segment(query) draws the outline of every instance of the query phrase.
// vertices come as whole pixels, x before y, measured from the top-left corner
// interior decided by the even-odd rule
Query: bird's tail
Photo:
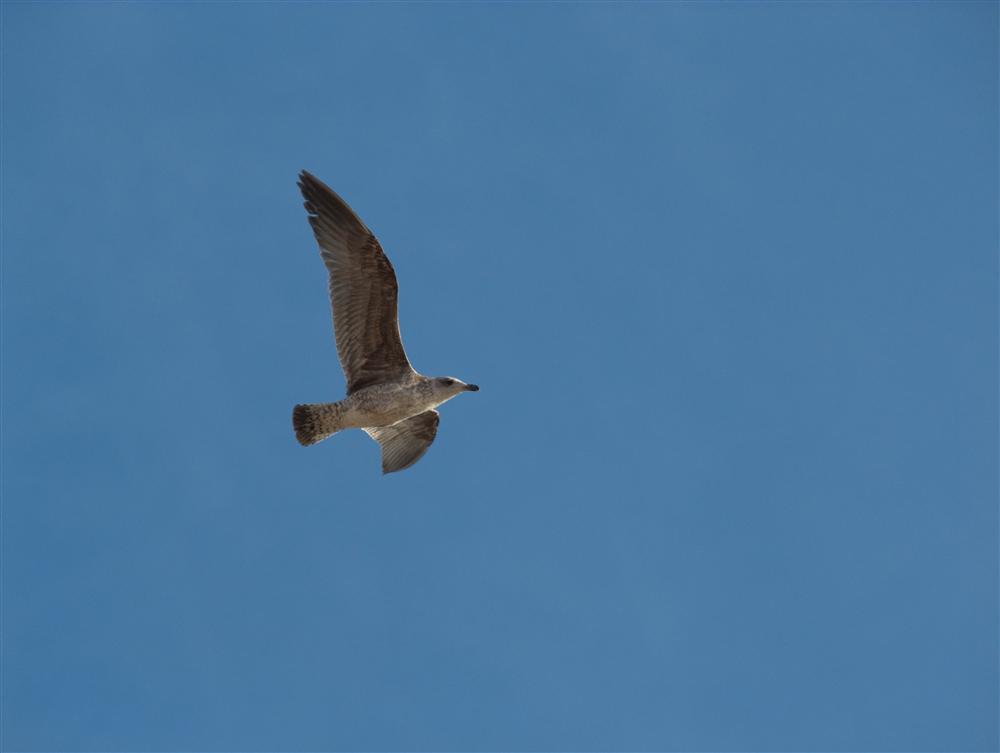
[[[306,446],[314,444],[327,438],[343,428],[342,420],[344,409],[339,403],[326,403],[322,404],[300,404],[295,406],[293,410],[293,425],[297,439],[301,445]]]

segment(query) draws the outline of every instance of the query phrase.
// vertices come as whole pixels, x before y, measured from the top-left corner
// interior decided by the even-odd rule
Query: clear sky
[[[611,4],[25,3],[3,3],[3,749],[8,750],[661,750],[990,751],[998,749],[998,71],[998,4],[989,2]],[[325,275],[294,181],[304,167],[334,186],[378,234],[399,275],[402,334],[415,367],[482,385],[443,407],[438,441],[413,469],[382,478],[377,445],[357,431],[302,449],[290,429],[293,403],[340,399],[345,388],[332,341]]]

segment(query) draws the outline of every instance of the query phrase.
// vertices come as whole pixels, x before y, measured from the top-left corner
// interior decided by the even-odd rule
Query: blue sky
[[[998,742],[997,3],[202,4],[3,3],[3,749],[8,750],[933,750],[996,751]],[[412,470],[382,478],[377,446],[359,431],[301,449],[289,426],[293,403],[339,399],[344,389],[331,336],[325,276],[294,182],[303,167],[332,184],[378,234],[398,272],[403,339],[418,370],[476,381],[483,390],[445,405],[437,443]]]

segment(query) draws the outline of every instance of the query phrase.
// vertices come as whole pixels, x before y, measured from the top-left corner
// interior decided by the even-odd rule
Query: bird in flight
[[[381,445],[383,474],[412,467],[427,451],[437,434],[440,417],[435,408],[461,393],[480,389],[453,377],[427,377],[414,371],[402,346],[397,313],[398,288],[394,270],[376,237],[340,196],[307,171],[301,171],[298,182],[311,225],[328,273],[337,351],[347,384],[347,398],[339,402],[296,405],[293,410],[293,426],[300,445],[312,445],[344,429],[360,428]]]

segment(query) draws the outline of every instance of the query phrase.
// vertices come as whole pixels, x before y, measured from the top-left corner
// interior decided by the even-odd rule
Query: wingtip
[[[311,213],[315,213],[315,206],[310,204],[310,200],[315,198],[323,192],[324,184],[307,170],[303,169],[298,175],[297,185],[302,195],[306,200],[305,206],[307,211]]]
[[[304,169],[300,171],[297,184],[304,197],[308,199],[332,195],[341,202],[343,202],[328,185],[307,170]]]
[[[413,463],[395,468],[390,468],[383,462],[382,469],[382,476],[384,476],[398,472],[406,469],[412,466]]]

